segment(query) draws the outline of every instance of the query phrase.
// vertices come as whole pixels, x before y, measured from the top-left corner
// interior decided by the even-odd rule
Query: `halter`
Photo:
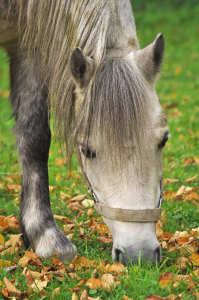
[[[113,208],[104,204],[100,203],[96,195],[93,190],[93,189],[85,172],[84,171],[80,153],[78,150],[78,156],[83,175],[84,178],[88,186],[88,191],[90,192],[88,193],[92,195],[94,201],[94,205],[95,209],[98,214],[108,218],[111,219],[124,222],[140,222],[145,223],[152,222],[156,222],[161,219],[161,204],[164,200],[163,195],[163,176],[160,182],[160,196],[158,208],[150,209],[145,209],[135,210],[129,209]]]

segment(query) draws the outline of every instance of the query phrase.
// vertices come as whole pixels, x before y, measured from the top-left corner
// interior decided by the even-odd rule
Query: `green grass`
[[[146,46],[153,41],[160,31],[164,34],[166,45],[165,57],[160,78],[157,84],[157,92],[164,110],[168,117],[168,122],[171,136],[164,150],[164,177],[178,179],[179,182],[165,185],[165,189],[176,192],[181,185],[195,187],[199,186],[198,178],[189,185],[184,181],[198,174],[198,164],[183,165],[183,158],[199,158],[199,74],[198,70],[199,60],[199,24],[197,20],[199,12],[199,4],[195,1],[160,1],[155,0],[151,1],[133,1],[135,21],[136,20],[137,33],[141,48]],[[146,266],[130,267],[128,277],[124,276],[120,279],[121,283],[110,294],[100,289],[89,291],[89,296],[94,298],[98,296],[102,299],[122,299],[124,294],[134,299],[143,300],[149,295],[154,294],[168,298],[172,293],[177,295],[184,292],[183,300],[187,299],[192,300],[196,299],[187,288],[188,283],[182,282],[176,287],[170,286],[164,289],[157,283],[162,271],[163,273],[171,272],[175,275],[180,272],[175,263],[174,259],[180,255],[176,252],[167,252],[163,250],[163,263],[154,267]],[[76,215],[60,199],[60,191],[73,195],[86,193],[86,186],[78,170],[77,159],[73,157],[72,168],[75,172],[69,180],[69,173],[65,166],[56,166],[55,161],[56,157],[62,157],[60,147],[53,136],[49,160],[49,175],[50,185],[59,186],[51,195],[52,213],[69,216],[72,220]],[[0,182],[9,183],[5,178],[11,174],[20,174],[20,168],[13,134],[11,129],[14,125],[14,120],[9,118],[12,114],[6,93],[2,92],[0,100]],[[191,229],[199,226],[199,217],[198,206],[188,202],[179,202],[166,200],[162,206],[166,213],[166,219],[163,223],[163,230],[169,232],[182,231],[187,228]],[[97,234],[90,233],[90,228],[85,228],[86,235],[91,239],[80,239],[80,230],[77,226],[72,241],[77,247],[79,254],[96,260],[101,259],[111,263],[111,244],[104,244],[96,240]],[[55,299],[71,299],[72,292],[67,287],[77,287],[78,280],[66,277],[61,284],[55,277],[48,286],[46,299],[50,299],[52,290],[61,285],[61,296]],[[19,214],[19,205],[15,197],[10,197],[10,193],[0,188],[0,214],[5,215],[15,214],[17,218]],[[0,92],[9,90],[8,60],[6,54],[1,50],[0,55]],[[23,269],[19,268],[15,272],[14,277],[26,291],[27,282],[25,277],[21,275]],[[82,278],[90,278],[93,271],[92,267],[88,272],[78,271],[77,274]],[[1,270],[0,277],[2,281],[5,275],[9,280],[13,279],[13,274]],[[78,223],[89,218],[85,215],[78,219]],[[15,254],[10,257],[4,256],[4,258],[15,261]],[[63,230],[63,223],[58,221],[58,226]],[[20,184],[20,177],[13,182]],[[3,233],[7,241],[9,236]],[[105,252],[101,251],[101,247],[105,247]],[[39,299],[36,295],[30,299]],[[188,133],[190,129],[194,134]]]

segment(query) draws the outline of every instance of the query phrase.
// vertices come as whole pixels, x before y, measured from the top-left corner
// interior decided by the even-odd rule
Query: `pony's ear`
[[[93,59],[90,58],[85,55],[80,48],[76,48],[74,49],[73,49],[70,55],[69,62],[69,66],[71,74],[74,80],[76,85],[77,85],[81,88],[85,88],[88,84],[90,80],[94,70],[94,63]]]
[[[163,35],[159,33],[156,38],[154,42],[145,48],[141,50],[139,50],[135,53],[135,57],[136,63],[139,69],[141,70],[143,74],[151,83],[155,83],[159,74],[164,55],[165,43]]]

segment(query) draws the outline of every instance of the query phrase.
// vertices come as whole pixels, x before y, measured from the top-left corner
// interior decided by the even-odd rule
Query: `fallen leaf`
[[[4,279],[4,284],[5,284],[8,295],[9,296],[5,296],[5,294],[3,293],[5,297],[16,296],[20,295],[21,293],[5,276]]]
[[[101,279],[98,279],[92,278],[88,280],[87,279],[86,286],[87,286],[91,289],[97,289],[98,287],[102,287],[102,283]]]
[[[145,300],[167,300],[170,298],[164,298],[153,294],[150,296],[145,298]]]
[[[9,184],[11,185],[5,185],[5,189],[9,191],[13,191],[17,192],[21,190],[21,185]]]
[[[133,300],[133,299],[128,297],[125,295],[123,295],[123,299],[126,300]]]
[[[82,195],[78,195],[71,199],[71,200],[76,201],[83,201],[87,195],[85,194],[80,194]]]
[[[165,177],[164,182],[164,184],[175,183],[180,181],[177,179],[172,179],[168,178],[166,179]]]
[[[93,209],[91,208],[89,208],[87,212],[88,217],[89,216],[92,216],[93,214]]]
[[[22,241],[21,243],[20,239],[22,235],[23,234],[20,234],[16,235],[11,235],[10,241],[10,245],[14,247],[18,244],[19,245],[21,246],[22,245]]]
[[[88,294],[87,290],[83,290],[83,291],[80,297],[80,300],[88,300]]]
[[[47,281],[43,281],[36,279],[34,283],[29,287],[29,289],[34,291],[35,292],[41,291],[42,289],[46,287],[48,283]]]
[[[94,201],[89,199],[86,199],[82,201],[82,205],[85,207],[90,207],[91,205],[91,208],[94,204]]]
[[[198,176],[198,174],[195,175],[195,176],[186,180],[185,179],[186,183],[188,183],[195,180]]]
[[[4,244],[5,238],[4,240],[4,236],[0,234],[0,244]]]
[[[173,274],[170,272],[168,273],[167,273],[159,278],[158,282],[161,287],[165,287],[169,285],[173,278]]]
[[[191,253],[191,256],[189,258],[193,264],[195,266],[199,266],[199,254],[195,253]]]
[[[67,200],[71,199],[71,196],[69,194],[63,193],[65,192],[60,191],[60,196],[61,200]]]
[[[110,292],[111,292],[111,291],[114,287],[114,278],[112,274],[104,274],[101,278],[102,284],[102,288],[107,291]]]
[[[72,296],[72,299],[70,300],[78,300],[78,297],[75,291]]]
[[[51,296],[51,298],[53,298],[60,295],[60,287],[56,288],[55,288],[52,293]]]
[[[184,194],[186,190],[186,186],[182,185],[178,190],[176,194],[176,195],[180,195]]]

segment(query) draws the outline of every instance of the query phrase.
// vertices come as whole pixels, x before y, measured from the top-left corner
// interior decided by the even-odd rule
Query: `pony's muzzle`
[[[138,250],[133,247],[134,246],[125,248],[119,245],[113,245],[112,252],[112,257],[113,261],[118,262],[120,262],[125,265],[136,264],[140,263],[139,262],[140,260],[141,264],[146,263],[150,263],[153,265],[157,262],[161,262],[161,250],[160,245],[157,241],[154,245],[142,248]]]

